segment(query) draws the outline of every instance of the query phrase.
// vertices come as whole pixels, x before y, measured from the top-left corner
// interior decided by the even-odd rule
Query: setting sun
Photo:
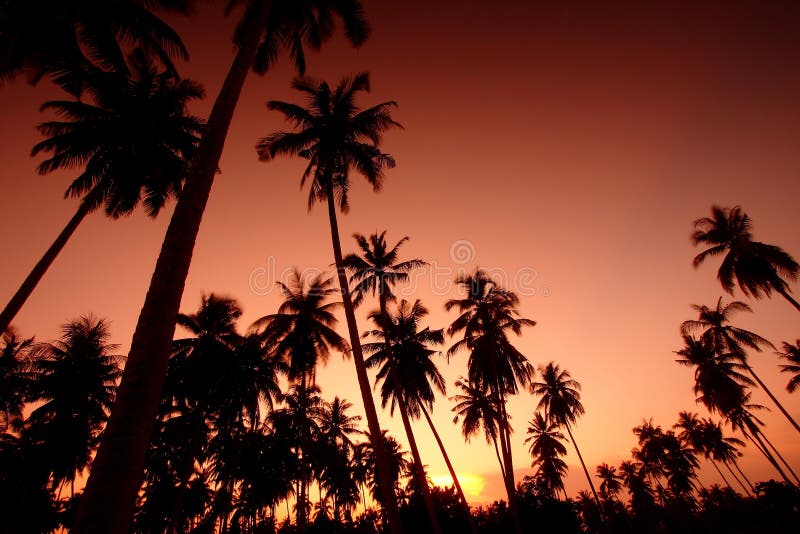
[[[457,473],[459,481],[466,496],[471,497],[480,497],[486,485],[485,479],[479,475],[468,473]],[[450,486],[453,484],[452,477],[448,474],[443,474],[430,477],[435,486]]]

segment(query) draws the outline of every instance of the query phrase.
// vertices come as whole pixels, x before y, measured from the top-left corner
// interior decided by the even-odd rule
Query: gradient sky
[[[429,325],[441,329],[453,319],[441,306],[457,293],[443,282],[478,265],[492,270],[520,292],[522,314],[539,322],[515,343],[534,365],[556,360],[582,383],[585,413],[574,432],[589,467],[625,460],[636,441],[630,429],[647,417],[668,428],[682,409],[708,414],[694,402],[692,372],[674,363],[680,321],[694,317],[690,304],[714,304],[721,293],[714,264],[692,269],[691,222],[708,213],[711,204],[742,205],[755,221],[755,237],[800,256],[798,200],[800,159],[800,6],[787,2],[504,2],[491,10],[486,2],[364,1],[374,34],[361,50],[352,50],[339,39],[309,58],[309,75],[337,82],[342,75],[369,69],[373,91],[360,102],[365,105],[391,99],[400,103],[395,116],[406,129],[389,133],[384,148],[398,159],[381,194],[374,195],[361,178],[354,175],[350,214],[339,219],[345,250],[353,250],[350,234],[387,230],[390,242],[410,235],[403,254],[430,261],[412,294],[430,309]],[[333,257],[324,206],[306,211],[306,192],[299,191],[301,160],[259,163],[253,147],[258,137],[284,127],[279,115],[264,108],[266,99],[298,100],[289,88],[293,74],[286,61],[264,78],[251,76],[242,95],[200,232],[181,310],[194,312],[203,292],[212,291],[238,297],[245,310],[242,327],[275,310],[281,298],[269,282],[288,267],[328,269]],[[83,223],[16,319],[18,331],[41,340],[55,338],[63,321],[88,312],[111,319],[114,340],[127,350],[172,207],[154,222],[140,214],[113,222],[96,213]],[[51,117],[37,111],[43,100],[62,97],[47,83],[33,89],[20,80],[2,88],[3,141],[0,153],[3,162],[1,296],[6,301],[78,205],[61,197],[77,170],[38,177],[29,149],[40,139],[34,125]],[[194,109],[206,115],[234,53],[230,41],[233,20],[223,20],[221,3],[204,3],[191,20],[172,19],[193,56],[180,71],[205,85],[209,97]],[[503,496],[494,454],[480,436],[466,446],[452,420],[451,402],[441,398],[433,414],[458,471],[473,476],[471,500],[476,503]],[[800,337],[800,315],[779,298],[750,303],[756,313],[737,317],[737,323],[779,344]],[[338,394],[362,409],[352,363],[333,358],[318,376],[326,399]],[[536,401],[527,393],[510,402],[518,478],[531,472],[523,438]],[[800,416],[799,396],[786,394],[774,354],[754,355],[751,364],[795,416]],[[800,449],[796,434],[778,414],[763,412],[768,435],[798,466]],[[435,480],[447,471],[423,422],[415,426],[424,461]],[[774,476],[767,463],[749,448],[742,465],[756,479]],[[465,370],[465,356],[439,362],[449,387]],[[573,494],[587,484],[571,451],[568,490]],[[404,443],[399,417],[390,419],[387,411],[380,419]],[[716,474],[703,469],[703,483],[716,482]],[[753,400],[768,405],[767,396],[754,391]]]

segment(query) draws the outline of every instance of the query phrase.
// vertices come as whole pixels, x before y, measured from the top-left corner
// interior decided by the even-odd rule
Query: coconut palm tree
[[[336,291],[332,286],[332,279],[319,274],[307,281],[296,268],[286,284],[277,282],[285,299],[276,313],[264,316],[254,322],[250,329],[259,332],[266,345],[270,347],[275,357],[283,361],[288,368],[288,379],[304,388],[315,381],[315,370],[319,362],[326,363],[332,350],[346,354],[350,349],[347,343],[335,330],[337,322],[334,312],[341,302],[328,302]]]
[[[309,161],[301,181],[301,186],[310,178],[308,203],[309,209],[317,202],[327,202],[334,257],[357,377],[365,408],[369,432],[377,440],[373,445],[377,454],[378,476],[383,477],[389,471],[388,461],[382,451],[383,443],[379,440],[380,428],[369,385],[342,254],[336,211],[337,205],[345,213],[349,208],[350,171],[355,170],[364,176],[376,192],[383,183],[385,169],[395,166],[392,157],[380,151],[379,147],[384,131],[399,125],[392,120],[390,112],[395,102],[384,102],[363,110],[356,106],[355,99],[358,93],[369,90],[369,77],[367,73],[359,73],[352,77],[345,78],[333,90],[327,83],[307,78],[296,79],[292,87],[308,96],[310,107],[304,108],[295,104],[277,101],[268,102],[269,108],[280,112],[300,130],[291,132],[281,131],[260,139],[256,148],[262,160],[268,161],[280,155],[297,155]],[[399,517],[394,509],[394,500],[388,493],[383,496],[382,503],[389,507],[390,525],[399,525]],[[390,491],[390,484],[384,483],[379,486],[382,491]]]
[[[558,491],[564,493],[565,500],[567,498],[562,478],[566,475],[566,463],[558,456],[565,456],[567,452],[566,448],[561,441],[565,439],[564,435],[559,431],[559,425],[554,420],[546,418],[541,412],[536,412],[529,424],[525,443],[530,443],[529,451],[533,460],[531,466],[537,469],[534,476],[540,486],[546,489],[552,495],[558,498]]]
[[[684,348],[676,352],[681,358],[675,361],[683,366],[695,366],[695,382],[694,391],[698,396],[697,401],[705,405],[712,413],[716,412],[724,416],[737,409],[743,404],[746,394],[746,386],[754,384],[751,380],[740,372],[744,368],[737,357],[729,352],[718,353],[706,342],[697,340],[690,336],[683,335]]]
[[[565,427],[578,456],[595,500],[599,506],[599,499],[592,480],[570,428],[570,424],[574,424],[579,416],[586,413],[580,401],[580,384],[572,378],[569,372],[561,369],[559,365],[554,362],[550,362],[545,366],[539,366],[539,372],[542,378],[541,382],[534,381],[531,385],[531,393],[541,396],[537,409],[542,409],[548,418]]]
[[[734,285],[738,285],[744,294],[758,299],[764,296],[770,297],[773,290],[781,295],[800,311],[800,304],[791,296],[788,281],[795,281],[800,273],[800,265],[785,251],[777,246],[753,241],[751,219],[740,207],[726,208],[715,205],[711,208],[712,216],[698,219],[694,222],[695,230],[690,238],[695,245],[706,245],[710,247],[694,257],[693,264],[697,268],[706,258],[725,254],[717,275],[724,290],[732,295]]]
[[[778,353],[778,355],[789,363],[785,365],[780,365],[782,372],[794,373],[786,387],[787,391],[793,393],[800,385],[800,339],[797,339],[794,345],[784,342],[782,346],[783,351]]]
[[[333,35],[335,27],[331,23],[337,15],[343,20],[346,38],[355,46],[363,43],[370,32],[360,0],[231,0],[229,9],[244,4],[245,13],[234,35],[237,52],[215,101],[184,187],[169,224],[135,331],[116,402],[78,510],[75,532],[85,532],[90,526],[104,532],[126,532],[134,507],[149,439],[152,433],[166,373],[174,327],[200,224],[219,165],[224,144],[243,85],[251,68],[262,74],[271,67],[284,50],[288,50],[301,74],[305,71],[304,45],[316,50]],[[392,532],[399,532],[399,516],[392,513]]]
[[[715,458],[712,454],[711,444],[705,423],[701,420],[697,414],[686,411],[680,411],[678,421],[672,428],[679,431],[676,435],[683,444],[695,450],[709,460],[724,482],[729,488],[733,489],[732,487],[716,463]]]
[[[54,2],[47,0],[7,0],[0,5],[0,80],[12,79],[24,71],[33,84],[47,76],[64,89],[77,96],[84,90],[86,73],[93,68],[127,73],[124,49],[133,46],[141,47],[150,57],[156,58],[174,74],[171,58],[188,59],[188,54],[178,34],[155,14],[153,10],[176,11],[187,15],[191,2],[186,0],[156,0],[144,2],[133,0],[76,0],[69,2]]]
[[[28,439],[45,450],[53,489],[68,481],[72,485],[76,476],[84,471],[96,446],[115,394],[116,382],[120,374],[120,356],[113,354],[117,346],[108,343],[110,332],[107,321],[90,316],[81,317],[63,325],[61,338],[50,342],[33,345],[31,349],[33,381],[29,396],[39,404],[27,420],[25,433]]]
[[[29,373],[29,364],[28,353],[33,343],[33,338],[22,339],[12,330],[8,330],[0,335],[0,435],[10,430],[21,430],[23,421],[23,411],[26,396],[31,385],[31,377]]]
[[[115,219],[131,214],[141,202],[148,216],[155,217],[168,200],[179,193],[188,170],[188,161],[194,154],[203,122],[188,112],[188,103],[203,96],[202,88],[192,81],[179,79],[167,72],[160,72],[140,49],[130,55],[131,75],[125,75],[94,70],[89,78],[91,84],[80,101],[49,101],[42,105],[42,110],[53,110],[61,119],[42,123],[38,128],[47,138],[34,146],[32,154],[47,153],[52,155],[38,166],[39,174],[46,174],[56,170],[79,167],[84,169],[66,191],[66,196],[82,198],[77,211],[34,267],[0,314],[0,332],[7,328],[87,214],[103,206],[108,217]]]
[[[597,467],[596,472],[598,477],[601,481],[600,488],[600,494],[605,499],[616,499],[622,487],[622,483],[623,477],[617,473],[616,467],[608,465],[607,463],[602,463]]]
[[[721,423],[716,423],[709,419],[702,419],[700,423],[701,442],[703,443],[703,452],[713,461],[719,461],[723,463],[733,477],[742,487],[746,494],[751,495],[750,492],[754,490],[753,486],[739,466],[737,460],[742,454],[737,448],[744,446],[744,442],[736,438],[725,436],[722,427]],[[744,481],[748,483],[746,487],[741,480],[734,472],[731,466],[732,464]]]
[[[364,333],[379,341],[362,345],[364,353],[370,355],[365,362],[367,367],[379,367],[375,384],[381,384],[382,407],[390,406],[390,415],[398,407],[412,454],[415,486],[422,494],[434,532],[442,532],[430,494],[424,468],[411,425],[411,417],[418,419],[425,405],[432,406],[435,399],[432,384],[443,395],[446,391],[444,380],[431,358],[437,351],[429,349],[427,345],[441,345],[444,341],[443,330],[432,331],[428,328],[419,331],[420,320],[429,313],[418,299],[413,305],[404,299],[398,304],[395,314],[386,309],[371,314],[370,318],[378,328]]]
[[[520,303],[517,295],[493,282],[484,270],[476,269],[475,273],[457,278],[457,285],[466,292],[464,298],[448,300],[445,304],[446,311],[456,309],[460,315],[456,318],[447,330],[448,336],[463,335],[448,350],[449,357],[463,350],[469,351],[468,372],[470,387],[479,389],[496,399],[499,416],[497,428],[503,467],[505,485],[517,530],[521,529],[515,501],[515,488],[510,437],[511,433],[506,406],[507,396],[516,394],[520,386],[527,386],[530,382],[533,371],[526,357],[510,343],[508,333],[520,334],[523,327],[536,325],[534,321],[520,317],[516,307]]]
[[[410,464],[407,458],[407,452],[403,451],[401,445],[393,436],[389,435],[387,430],[382,430],[381,433],[384,449],[389,460],[389,479],[390,485],[389,492],[394,500],[398,500],[398,496],[401,490],[401,481],[409,471]],[[379,502],[387,492],[383,491],[380,487],[381,481],[378,477],[376,452],[373,444],[377,441],[367,434],[367,441],[361,444],[363,448],[363,456],[367,469],[367,484],[374,499]],[[381,503],[384,509],[388,508],[385,504]]]
[[[723,305],[721,296],[714,310],[706,306],[692,306],[700,314],[697,320],[684,321],[681,326],[681,332],[684,336],[701,330],[700,339],[719,353],[728,352],[736,356],[758,385],[770,398],[796,430],[800,433],[800,426],[761,380],[748,363],[745,347],[760,352],[762,347],[776,348],[768,340],[752,332],[730,325],[730,316],[737,311],[753,312],[751,308],[745,303],[736,301]]]
[[[355,445],[350,436],[361,433],[358,424],[361,420],[361,416],[351,416],[346,412],[353,406],[350,402],[337,396],[331,403],[325,403],[323,416],[320,425],[320,434],[321,438],[318,443],[324,464],[319,477],[319,483],[325,492],[326,499],[332,499],[333,518],[338,521],[341,517],[342,508],[349,518],[352,510],[358,502],[359,496],[357,481],[351,475],[351,466]]]

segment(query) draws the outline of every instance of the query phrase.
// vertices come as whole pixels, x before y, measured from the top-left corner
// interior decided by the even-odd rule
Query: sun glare
[[[467,473],[458,473],[457,475],[462,488],[466,496],[476,497],[480,496],[486,484],[484,478],[478,475]],[[441,486],[449,486],[453,484],[452,477],[448,474],[436,476],[431,477],[434,485]]]

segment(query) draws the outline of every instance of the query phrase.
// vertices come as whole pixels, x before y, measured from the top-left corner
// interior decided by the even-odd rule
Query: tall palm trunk
[[[777,449],[763,432],[760,432],[761,436],[766,443],[774,452],[780,460],[786,467],[795,479],[800,483],[800,479],[792,467],[783,456],[778,449]]]
[[[713,466],[720,476],[725,484],[729,489],[733,490],[733,488],[717,464],[713,459],[710,459],[710,461]]]
[[[386,514],[391,534],[399,534],[403,531],[396,500],[392,486],[388,459],[385,448],[374,402],[372,396],[360,341],[352,302],[343,262],[333,190],[330,182],[327,187],[327,201],[332,243],[337,274],[341,292],[355,368],[365,410],[371,442],[375,455],[378,481],[384,503],[383,508]]]
[[[501,386],[498,380],[498,394],[500,401],[499,409],[500,413],[499,429],[500,449],[503,456],[504,472],[504,480],[509,500],[509,506],[516,534],[522,534],[523,530],[518,506],[513,469],[513,461],[510,442],[510,426],[508,421],[509,417],[506,411],[506,400]]]
[[[402,421],[412,454],[414,465],[414,476],[418,489],[422,494],[423,499],[431,524],[434,534],[443,534],[431,495],[424,469],[408,415],[407,405],[399,381],[399,376],[392,349],[393,345],[392,326],[387,307],[386,296],[382,290],[379,295],[380,312],[384,322],[384,339],[388,352],[388,361],[390,372],[388,379],[393,382],[395,393],[397,398]]]
[[[734,472],[728,462],[723,462],[723,463],[733,477],[742,488],[747,496],[751,497],[752,495],[750,491],[746,485],[742,481]]]
[[[189,174],[170,221],[133,337],[123,376],[117,392],[117,398],[92,467],[83,497],[79,503],[74,533],[125,534],[128,530],[142,476],[146,451],[152,434],[165,380],[167,365],[181,299],[203,213],[207,203],[227,134],[244,83],[254,60],[260,38],[264,30],[263,21],[269,5],[267,1],[259,3],[243,33],[241,44],[213,107]]]
[[[749,364],[742,358],[741,362],[758,384],[761,389],[766,393],[781,412],[797,431],[800,432],[800,426],[792,417],[764,383],[761,380]]]
[[[466,498],[448,454],[427,410],[424,405],[420,406],[422,412],[425,417],[428,424],[438,445],[449,472],[452,479],[458,495],[468,512],[470,511],[470,506]],[[477,528],[473,521],[471,513],[468,513],[468,517],[471,531],[473,534],[477,534]]]
[[[570,424],[566,422],[564,423],[571,441],[575,449],[592,492],[595,500],[599,507],[600,502],[596,491],[590,475],[583,459],[582,455],[571,431]]]
[[[25,279],[20,287],[0,314],[0,333],[5,332],[9,326],[51,265],[90,210],[89,203],[83,200],[77,211],[34,267]]]
[[[418,488],[422,493],[423,500],[429,517],[434,534],[442,534],[442,530],[439,522],[434,504],[430,493],[424,468],[418,448],[407,412],[407,407],[402,393],[396,388],[401,417],[403,424],[409,443],[414,463],[414,477]],[[397,373],[393,373],[395,377]]]
[[[800,303],[799,303],[785,290],[779,287],[775,290],[780,294],[791,304],[799,311],[800,311]]]
[[[772,455],[766,448],[766,447],[759,437],[757,432],[753,432],[752,435],[743,429],[743,433],[747,439],[749,439],[763,455],[789,485],[794,485]]]
[[[742,470],[735,459],[733,459],[732,462],[737,471],[747,483],[751,490],[755,491],[754,485],[752,483]]]

